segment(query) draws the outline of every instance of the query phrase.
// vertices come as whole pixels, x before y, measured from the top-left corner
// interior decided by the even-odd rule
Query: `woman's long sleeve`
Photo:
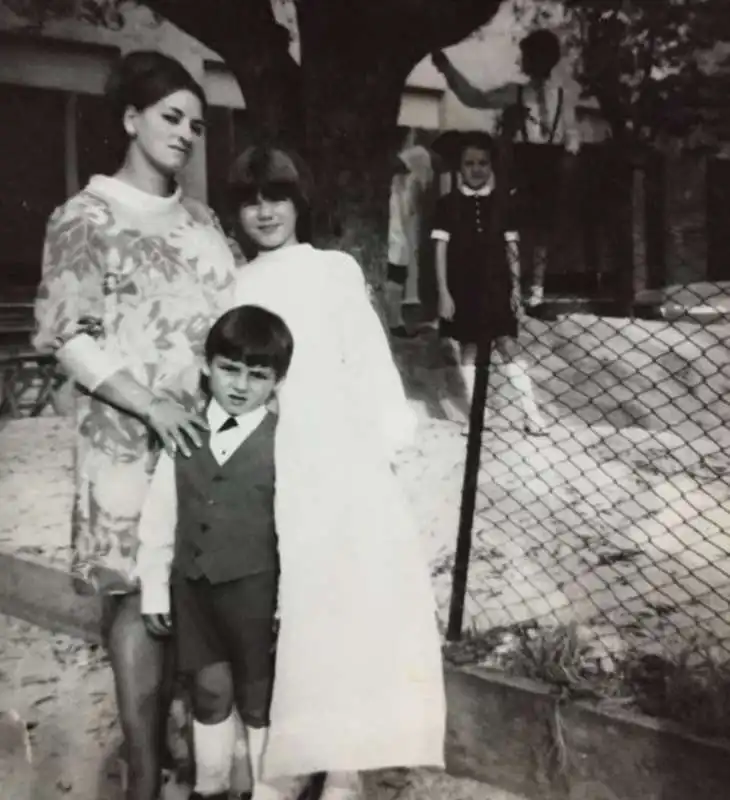
[[[33,342],[35,348],[43,352],[53,352],[68,375],[91,392],[124,366],[105,352],[95,339],[102,331],[104,303],[103,294],[103,270],[93,256],[90,244],[90,222],[83,215],[71,212],[68,206],[62,206],[52,215],[47,226],[42,265],[42,278],[35,304],[36,327]]]

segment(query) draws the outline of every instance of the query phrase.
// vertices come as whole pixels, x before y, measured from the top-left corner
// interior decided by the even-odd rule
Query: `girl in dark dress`
[[[519,351],[516,341],[521,313],[519,262],[515,246],[517,237],[508,220],[504,234],[497,243],[492,231],[495,208],[495,182],[491,158],[493,150],[491,137],[484,133],[470,133],[463,136],[460,147],[458,188],[439,199],[432,234],[436,247],[435,255],[439,297],[440,332],[454,343],[469,394],[473,393],[474,377],[474,359],[477,341],[491,340],[507,378],[519,393],[526,417],[525,431],[531,434],[544,434],[546,424],[535,402],[533,387],[524,361],[518,357]]]

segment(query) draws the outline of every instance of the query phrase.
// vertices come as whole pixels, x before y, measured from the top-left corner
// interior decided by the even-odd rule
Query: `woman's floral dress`
[[[55,211],[48,224],[43,260],[43,275],[37,298],[35,347],[43,351],[58,349],[80,332],[92,335],[113,363],[122,364],[139,382],[192,408],[196,403],[204,341],[211,323],[230,305],[235,271],[234,256],[212,212],[205,205],[179,197],[155,197],[108,176],[94,176],[86,188]],[[134,591],[138,519],[159,448],[144,423],[97,399],[78,386],[76,401],[75,497],[72,524],[73,576],[77,590],[104,594]]]

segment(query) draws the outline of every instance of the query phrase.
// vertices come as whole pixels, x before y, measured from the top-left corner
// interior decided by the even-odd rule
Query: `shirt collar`
[[[460,178],[459,183],[459,189],[462,194],[468,197],[485,197],[490,195],[495,189],[495,182],[493,174],[484,186],[477,190],[472,189],[464,184]]]
[[[211,433],[217,432],[230,416],[220,405],[214,398],[210,399],[206,414]],[[260,406],[252,411],[236,416],[237,420],[245,421],[252,424],[262,420],[266,416],[267,410],[267,406]]]

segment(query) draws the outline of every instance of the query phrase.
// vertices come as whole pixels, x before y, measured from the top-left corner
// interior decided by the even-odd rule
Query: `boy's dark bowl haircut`
[[[243,305],[230,310],[221,316],[213,325],[207,337],[205,345],[205,359],[210,364],[216,356],[251,366],[272,367],[279,381],[285,376],[290,364],[294,346],[292,334],[285,322],[277,315],[261,307],[250,305]]]

